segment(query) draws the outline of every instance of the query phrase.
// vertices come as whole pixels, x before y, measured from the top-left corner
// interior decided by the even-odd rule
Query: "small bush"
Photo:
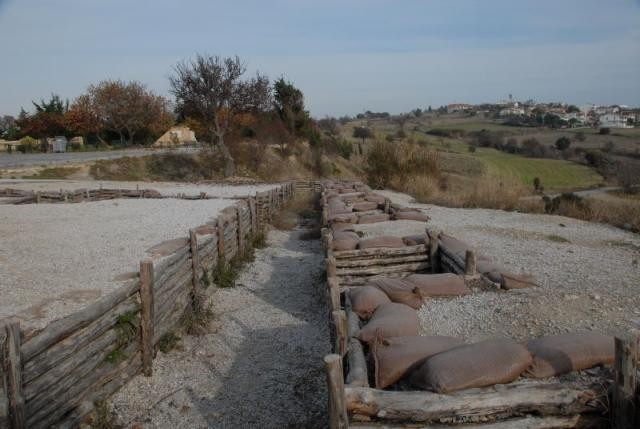
[[[94,402],[94,408],[91,414],[86,418],[85,423],[87,423],[91,429],[123,429],[122,425],[117,424],[115,416],[112,412],[107,402],[107,401],[102,400]]]
[[[105,359],[112,364],[116,364],[123,360],[127,357],[124,351],[126,348],[138,338],[140,322],[138,309],[123,314],[118,317],[115,326],[117,348],[109,354]]]
[[[167,353],[175,349],[179,346],[181,339],[175,332],[171,331],[161,337],[157,344],[157,348],[164,353]]]
[[[214,316],[214,314],[210,304],[203,293],[198,295],[193,297],[194,304],[190,311],[186,311],[181,318],[181,325],[189,335],[202,335],[206,333]]]

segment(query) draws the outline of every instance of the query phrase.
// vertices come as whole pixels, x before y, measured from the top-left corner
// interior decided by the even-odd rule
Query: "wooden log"
[[[347,411],[377,419],[407,422],[439,422],[442,418],[454,421],[466,420],[479,417],[491,419],[532,414],[543,416],[552,415],[572,415],[586,413],[604,414],[607,410],[607,386],[602,383],[571,383],[555,381],[538,383],[528,382],[518,382],[505,385],[497,385],[489,388],[465,390],[448,394],[440,394],[424,391],[388,391],[359,387],[345,387]]]
[[[356,258],[377,256],[388,257],[404,255],[408,255],[426,252],[426,246],[421,244],[422,245],[399,247],[401,248],[381,248],[363,249],[339,251],[335,251],[334,255],[336,259]]]
[[[616,429],[627,429],[636,428],[640,425],[640,421],[636,421],[636,416],[637,408],[640,404],[636,403],[637,375],[639,344],[640,337],[637,331],[632,331],[629,335],[625,336],[615,337],[615,357],[614,366],[615,374],[613,386],[612,405],[613,427]]]
[[[329,425],[330,429],[346,429],[348,426],[347,409],[346,408],[345,393],[342,364],[342,357],[336,354],[332,354],[324,357],[324,361],[327,377],[327,381],[329,401]]]
[[[28,362],[24,363],[23,376],[23,384],[27,384],[36,378],[41,376],[51,369],[61,365],[64,360],[72,356],[88,344],[94,341],[115,324],[120,315],[140,309],[137,294],[128,298],[124,301],[84,328],[77,331],[68,337],[48,348]]]
[[[224,258],[225,253],[224,222],[224,216],[219,216],[216,224],[217,230],[217,236],[218,254],[219,258]]]
[[[337,276],[336,275],[337,270],[336,266],[336,262],[335,258],[329,257],[325,259],[326,274],[328,278]]]
[[[200,289],[201,291],[200,278],[200,264],[197,235],[195,230],[191,228],[190,233],[191,254],[192,264],[192,292],[193,306],[194,310],[199,308],[199,301],[201,298]]]
[[[360,329],[360,324],[359,317],[352,311],[347,293],[345,300],[346,301],[347,327],[347,341],[348,345],[347,356],[348,370],[346,380],[346,384],[352,386],[369,387],[368,381],[367,366],[364,350],[361,342],[356,336]]]
[[[389,198],[385,198],[384,209],[384,213],[390,214],[389,213],[391,212],[391,207],[390,209],[391,202]]]
[[[465,275],[471,276],[475,275],[477,270],[476,267],[476,256],[475,251],[471,250],[467,250],[465,256]]]
[[[343,268],[376,266],[414,262],[421,262],[429,260],[429,256],[424,253],[420,253],[413,255],[405,255],[389,258],[361,259],[350,259],[342,260],[340,259],[336,260],[336,264],[337,268]]]
[[[329,292],[330,304],[331,308],[330,309],[331,311],[340,310],[341,306],[340,299],[340,287],[338,282],[338,278],[334,276],[327,279],[327,283]]]
[[[431,273],[433,274],[439,272],[439,264],[438,255],[439,239],[440,231],[427,228],[426,232],[429,238],[429,250],[428,248],[429,259],[431,263]]]
[[[62,319],[57,320],[49,324],[39,333],[24,344],[21,348],[22,357],[24,361],[28,361],[38,354],[42,352],[50,346],[63,339],[94,321],[135,293],[139,290],[139,283],[136,279],[125,283],[113,292],[75,313]]]
[[[598,416],[590,416],[576,415],[567,417],[561,416],[537,417],[521,417],[505,420],[480,423],[461,424],[449,425],[445,424],[407,425],[400,423],[396,424],[368,422],[364,423],[351,422],[349,428],[368,429],[378,429],[382,428],[389,429],[399,428],[424,429],[560,429],[608,427],[606,418]]]
[[[394,265],[389,265],[355,268],[345,268],[337,269],[337,276],[369,276],[383,274],[405,272],[416,272],[428,269],[430,268],[431,264],[425,261],[425,262],[406,263]]]
[[[334,310],[332,313],[332,318],[335,328],[336,335],[334,348],[334,352],[339,355],[343,357],[346,355],[347,345],[347,325],[346,314],[344,310]]]
[[[174,282],[176,278],[182,278],[185,272],[192,272],[192,263],[190,257],[190,252],[184,255],[180,260],[176,260],[174,264],[164,269],[158,269],[154,267],[154,288],[156,293],[160,294],[164,288],[169,287]]]
[[[22,368],[22,358],[20,350],[20,325],[18,321],[14,320],[10,320],[3,328],[5,332],[4,337],[4,342],[0,347],[0,362],[4,377],[4,387],[8,401],[8,418],[10,427],[14,429],[22,429],[26,427],[25,404],[23,391]]]
[[[6,349],[7,331],[2,321],[0,323],[0,429],[9,429],[9,401],[7,387],[7,376],[5,369],[8,365],[5,364]],[[7,193],[8,189],[4,191]]]
[[[156,322],[168,313],[173,306],[173,302],[180,296],[187,296],[191,297],[191,293],[192,281],[191,283],[192,276],[190,272],[187,272],[182,278],[178,279],[172,284],[170,289],[166,289],[164,294],[159,297],[156,295],[154,298],[155,305],[154,306],[155,320]]]
[[[149,378],[152,374],[154,316],[154,294],[153,287],[154,279],[153,262],[149,257],[140,262],[140,288],[141,310],[141,349],[143,374]]]

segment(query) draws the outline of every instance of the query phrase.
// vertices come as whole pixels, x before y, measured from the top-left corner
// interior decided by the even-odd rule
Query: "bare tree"
[[[174,75],[169,78],[172,92],[176,98],[178,111],[185,117],[198,121],[211,137],[211,143],[217,145],[225,160],[224,176],[229,177],[235,175],[235,162],[224,140],[226,134],[232,125],[235,114],[247,112],[263,112],[271,108],[271,90],[268,78],[257,73],[255,77],[243,80],[242,77],[246,70],[246,66],[237,56],[226,58],[218,56],[209,56],[197,55],[194,60],[177,64],[174,68]]]

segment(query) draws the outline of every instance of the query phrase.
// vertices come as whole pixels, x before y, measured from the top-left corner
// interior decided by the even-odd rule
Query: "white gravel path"
[[[484,292],[456,299],[436,299],[426,303],[419,312],[424,334],[454,335],[472,341],[498,336],[505,336],[520,339],[576,330],[599,330],[613,334],[640,328],[640,236],[613,227],[559,216],[530,214],[483,209],[457,209],[412,203],[411,196],[388,191],[377,191],[397,203],[424,209],[432,218],[429,224],[471,244],[484,253],[517,272],[524,271],[534,274],[540,282],[540,287],[517,291],[499,292]],[[397,221],[357,226],[367,235],[404,235],[424,232],[425,223],[406,221]],[[569,242],[553,241],[561,236]]]
[[[232,185],[228,184],[208,183],[199,184],[170,182],[141,182],[74,180],[35,180],[13,179],[0,180],[0,188],[11,188],[32,191],[57,191],[61,190],[96,189],[101,187],[111,189],[136,189],[136,185],[143,189],[155,189],[165,196],[174,196],[180,193],[191,195],[197,195],[201,192],[205,192],[210,196],[224,198],[243,197],[274,188],[277,184]]]
[[[212,219],[224,208],[233,204],[237,200],[225,199],[188,201],[171,199],[154,200],[124,199],[75,204],[0,205],[0,309],[0,319],[13,315],[18,315],[24,329],[43,327],[48,322],[72,313],[116,287],[123,275],[137,271],[147,249],[163,241],[187,236],[189,229],[203,224]]]
[[[256,260],[243,271],[235,288],[216,290],[211,299],[216,319],[210,333],[200,337],[183,337],[183,349],[164,354],[160,351],[153,363],[153,377],[137,376],[111,399],[112,409],[118,420],[127,427],[164,428],[309,428],[326,427],[326,391],[322,358],[329,350],[321,248],[318,241],[303,241],[298,238],[300,231],[271,231],[268,237],[268,248],[256,251]]]

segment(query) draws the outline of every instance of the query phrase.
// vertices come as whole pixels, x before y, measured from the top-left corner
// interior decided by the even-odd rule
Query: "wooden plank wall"
[[[223,210],[217,220],[190,230],[187,237],[162,244],[165,250],[142,261],[140,275],[122,284],[112,292],[78,312],[53,322],[35,334],[20,333],[19,323],[12,320],[0,320],[0,429],[47,428],[56,425],[71,427],[78,425],[92,409],[95,401],[107,398],[138,373],[152,374],[153,349],[164,335],[176,328],[184,314],[191,310],[198,287],[206,288],[222,250],[227,261],[235,256],[274,214],[274,210],[294,195],[295,185],[291,182],[243,200]]]

